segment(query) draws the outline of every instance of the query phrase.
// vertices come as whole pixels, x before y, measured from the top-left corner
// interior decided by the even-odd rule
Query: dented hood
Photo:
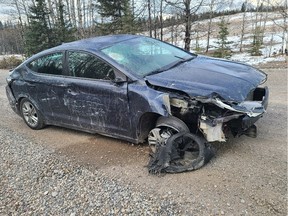
[[[267,76],[264,72],[250,66],[241,63],[201,56],[197,56],[199,57],[157,74],[146,76],[146,80],[152,85],[178,90],[182,91],[193,97],[201,96],[202,97],[219,97],[227,101],[239,102],[244,101],[251,90],[255,89],[258,85],[266,80]]]

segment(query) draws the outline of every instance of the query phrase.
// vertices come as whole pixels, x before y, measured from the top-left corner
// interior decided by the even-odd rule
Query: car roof
[[[58,51],[71,50],[77,50],[88,51],[96,53],[100,50],[106,47],[112,46],[112,45],[123,41],[130,40],[134,38],[144,37],[146,36],[134,35],[124,34],[120,34],[118,35],[113,35],[101,36],[70,42],[61,44],[61,45],[48,49],[42,51],[32,56],[22,63],[21,65],[24,65],[44,55]],[[135,76],[133,74],[124,72],[125,75],[129,77],[133,80],[135,80]]]
[[[84,39],[72,42],[67,43],[63,43],[63,44],[53,48],[49,49],[49,51],[57,50],[76,49],[86,50],[95,51],[100,50],[104,48],[123,41],[132,39],[137,37],[141,37],[142,36],[133,35],[124,34],[120,35],[113,35],[101,36],[92,38]]]
[[[55,47],[44,50],[28,58],[27,61],[30,61],[43,55],[53,52],[57,51],[70,50],[77,50],[88,51],[97,52],[97,51],[110,46],[117,43],[135,38],[140,37],[144,37],[146,36],[134,35],[124,34],[121,34],[117,35],[113,35],[101,36],[90,38],[80,40],[66,43],[64,43]]]

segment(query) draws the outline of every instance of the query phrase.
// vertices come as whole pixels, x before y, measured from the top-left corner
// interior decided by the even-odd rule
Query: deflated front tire
[[[166,173],[178,173],[188,171],[196,170],[207,164],[214,155],[214,150],[210,145],[204,138],[191,133],[183,132],[172,135],[167,141],[166,145],[158,146],[155,153],[152,153],[148,166],[149,173],[153,174]]]

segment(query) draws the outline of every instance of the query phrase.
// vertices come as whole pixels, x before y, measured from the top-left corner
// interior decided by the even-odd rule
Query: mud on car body
[[[243,64],[220,59],[211,58],[190,53],[167,43],[141,36],[131,35],[116,35],[87,39],[64,44],[44,51],[35,55],[28,59],[10,73],[7,79],[6,93],[13,110],[22,117],[27,125],[33,129],[40,129],[47,125],[56,125],[114,137],[137,143],[148,141],[154,154],[151,164],[153,171],[173,170],[180,166],[182,171],[193,169],[191,167],[199,168],[199,164],[195,166],[195,161],[207,161],[206,155],[211,155],[207,143],[217,141],[223,142],[231,131],[234,136],[245,134],[256,138],[256,128],[254,124],[265,112],[268,104],[268,87],[261,87],[268,77],[265,73],[253,67]],[[160,155],[166,155],[165,159],[158,157]]]

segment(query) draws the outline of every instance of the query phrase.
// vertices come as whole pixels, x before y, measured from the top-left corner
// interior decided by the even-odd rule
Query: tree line
[[[191,41],[195,39],[196,45],[193,49],[205,52],[209,52],[211,47],[210,40],[212,33],[212,19],[216,17],[221,17],[242,12],[243,16],[243,21],[241,27],[241,38],[240,53],[243,49],[243,43],[245,32],[245,20],[247,17],[247,13],[252,12],[259,14],[256,18],[256,22],[253,28],[253,41],[251,51],[252,54],[259,55],[259,50],[263,42],[263,38],[266,22],[269,18],[267,14],[272,11],[279,13],[284,20],[284,24],[279,24],[275,22],[283,31],[283,48],[287,42],[287,1],[281,4],[270,3],[270,0],[257,1],[257,7],[251,7],[247,0],[243,1],[242,6],[235,10],[222,10],[220,9],[232,1],[220,0],[145,0],[57,0],[0,0],[0,3],[5,4],[11,8],[10,16],[11,20],[4,22],[0,22],[0,54],[19,53],[24,53],[29,56],[45,49],[67,42],[79,39],[102,35],[127,33],[131,34],[144,33],[148,36],[164,40],[165,31],[168,29],[170,35],[169,42],[177,45],[177,41],[183,40],[183,48],[187,50],[192,49]],[[218,53],[220,57],[229,55],[229,41],[227,41],[229,20],[221,19],[219,26],[218,39],[219,46]],[[206,19],[208,24],[205,30],[205,35],[200,35],[199,30],[200,27],[195,25],[196,21],[200,21]],[[207,42],[204,50],[197,48],[197,39],[205,37]]]

